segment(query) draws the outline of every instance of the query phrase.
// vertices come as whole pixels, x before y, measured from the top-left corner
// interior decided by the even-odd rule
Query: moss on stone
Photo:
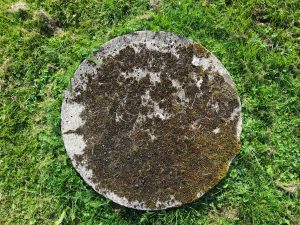
[[[194,53],[199,57],[208,57],[210,53],[199,44],[192,44],[185,47],[177,47],[179,58],[171,54],[148,49],[144,44],[139,44],[140,53],[136,53],[133,47],[128,46],[115,55],[103,59],[96,76],[85,74],[88,78],[87,88],[84,90],[79,87],[73,91],[81,94],[74,97],[74,101],[86,107],[81,116],[85,122],[84,126],[74,132],[83,135],[87,145],[84,155],[77,156],[75,161],[79,164],[84,163],[93,171],[93,182],[97,184],[96,188],[111,190],[119,196],[124,196],[130,201],[138,200],[151,209],[157,208],[156,202],[168,201],[171,196],[183,203],[188,203],[196,199],[198,193],[203,193],[216,184],[225,176],[229,163],[239,150],[239,145],[235,132],[238,117],[230,120],[231,114],[239,104],[235,92],[220,74],[209,71],[205,71],[200,67],[191,66]],[[133,72],[137,68],[159,74],[160,82],[152,83],[149,74],[139,80],[132,77],[126,77],[124,74]],[[154,103],[171,117],[164,120],[154,114]],[[181,83],[185,99],[180,99],[179,90],[172,84],[172,80]],[[191,74],[195,74],[203,79],[200,90],[196,85],[196,80],[192,79]],[[143,105],[141,96],[145,94],[148,90],[151,101]],[[218,105],[218,112],[208,105],[213,102]],[[217,128],[221,131],[217,134],[211,132]],[[207,79],[209,75],[214,76],[212,80]]]

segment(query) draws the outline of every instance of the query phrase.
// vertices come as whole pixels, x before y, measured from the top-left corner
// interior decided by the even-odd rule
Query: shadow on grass
[[[227,176],[215,186],[206,193],[203,196],[191,203],[185,204],[179,207],[171,208],[163,210],[146,211],[138,210],[130,208],[125,207],[111,201],[109,206],[111,210],[119,214],[117,215],[128,222],[137,223],[138,223],[142,217],[146,214],[152,213],[151,214],[151,218],[156,217],[159,215],[174,212],[179,210],[183,215],[193,210],[202,212],[207,211],[210,204],[210,203],[218,201],[217,200],[217,198],[222,191],[222,187],[224,184],[225,180]]]

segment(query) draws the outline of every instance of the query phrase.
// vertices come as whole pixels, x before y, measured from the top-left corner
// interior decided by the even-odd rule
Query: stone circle
[[[140,31],[115,38],[105,43],[90,57],[82,62],[71,80],[71,89],[66,91],[61,114],[61,126],[64,145],[73,165],[82,177],[95,191],[121,205],[142,210],[158,210],[177,206],[195,201],[225,177],[231,162],[240,149],[241,117],[241,105],[235,85],[229,73],[215,56],[200,44],[168,32],[160,32]]]

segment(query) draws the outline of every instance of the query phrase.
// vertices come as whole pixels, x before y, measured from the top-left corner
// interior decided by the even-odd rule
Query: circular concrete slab
[[[67,91],[62,106],[62,134],[66,150],[74,166],[86,182],[98,192],[115,202],[128,207],[144,210],[155,210],[168,208],[191,202],[200,197],[224,177],[232,160],[240,149],[239,139],[241,128],[241,108],[235,85],[228,72],[215,56],[202,46],[189,40],[170,33],[142,31],[115,38],[106,43],[88,59],[82,62],[72,79],[71,90]]]

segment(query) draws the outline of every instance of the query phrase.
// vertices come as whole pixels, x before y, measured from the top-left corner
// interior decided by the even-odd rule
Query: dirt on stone
[[[236,127],[239,119],[237,114],[232,119],[232,113],[239,105],[236,90],[227,83],[221,75],[192,64],[193,54],[202,57],[209,57],[210,53],[199,44],[177,47],[178,58],[170,53],[148,49],[145,44],[139,44],[133,47],[128,46],[115,55],[104,58],[101,65],[97,70],[97,75],[85,74],[88,79],[86,89],[79,87],[72,92],[81,94],[74,96],[74,101],[85,106],[81,116],[85,122],[84,126],[79,128],[74,132],[83,136],[87,145],[83,155],[76,155],[75,160],[78,165],[83,164],[93,171],[93,181],[97,189],[110,190],[119,196],[124,196],[130,201],[137,200],[144,203],[147,208],[154,209],[161,207],[157,202],[170,201],[170,198],[183,203],[191,202],[217,183],[225,176],[230,162],[239,150],[239,143],[236,133]],[[123,74],[133,73],[137,68],[159,74],[160,82],[152,83],[150,73],[139,80]],[[187,102],[177,96],[178,90],[172,83],[172,79],[178,81],[182,86]],[[155,103],[169,116],[166,120],[161,118],[154,111]],[[202,79],[200,91],[192,74]],[[149,91],[149,98],[146,102],[141,96]],[[217,104],[217,110],[210,105]],[[92,61],[89,66],[94,66]],[[136,52],[137,47],[140,51]]]

